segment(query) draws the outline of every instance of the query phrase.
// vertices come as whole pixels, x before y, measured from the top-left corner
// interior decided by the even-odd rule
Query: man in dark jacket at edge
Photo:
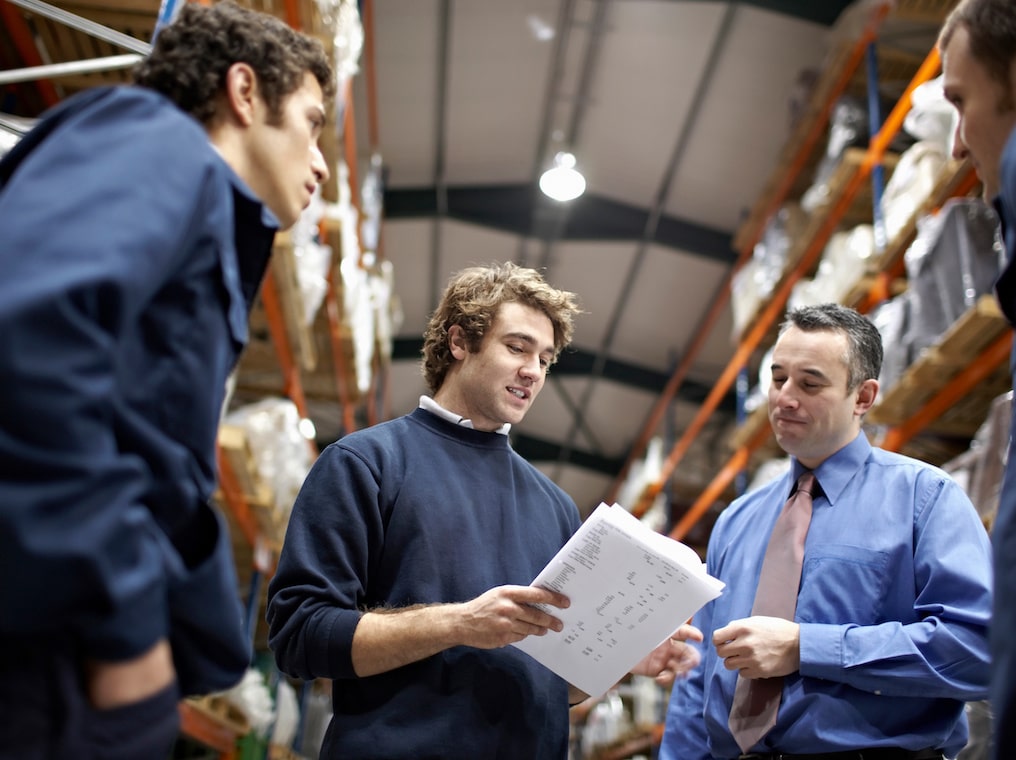
[[[964,0],[949,14],[938,39],[943,62],[943,85],[946,98],[955,106],[958,114],[953,153],[956,159],[969,159],[982,182],[984,199],[993,203],[1002,223],[1007,260],[995,287],[999,304],[1010,324],[1016,325],[1016,136],[1016,9],[1011,0]],[[990,701],[994,715],[994,757],[1003,760],[1016,757],[1016,600],[1016,465],[1010,445],[1009,457],[1001,490],[998,511],[992,532],[994,576],[994,595],[990,637],[993,662]],[[1016,384],[1016,353],[1010,363]]]
[[[336,85],[322,45],[272,17],[225,3],[207,7],[188,3],[135,71],[136,86],[90,89],[51,110],[0,163],[0,383],[0,722],[0,759],[166,758],[179,731],[178,697],[223,688],[237,682],[250,661],[227,532],[208,502],[216,480],[214,443],[227,377],[246,341],[249,308],[265,271],[276,230],[292,225],[329,173],[317,144]]]

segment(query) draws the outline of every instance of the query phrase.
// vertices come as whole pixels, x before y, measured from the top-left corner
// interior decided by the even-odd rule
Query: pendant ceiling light
[[[574,168],[576,163],[574,155],[568,152],[559,152],[555,155],[553,167],[544,172],[540,178],[539,185],[542,192],[554,200],[567,201],[577,198],[584,192],[586,185],[584,177]]]

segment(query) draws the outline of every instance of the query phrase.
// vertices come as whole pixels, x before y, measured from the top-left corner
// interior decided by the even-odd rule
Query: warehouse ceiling
[[[806,102],[808,73],[818,70],[844,34],[844,0],[748,2],[640,0],[373,0],[372,13],[373,87],[359,74],[353,89],[360,177],[373,150],[382,156],[386,176],[382,255],[393,263],[403,317],[387,379],[385,413],[396,416],[412,409],[425,389],[417,366],[424,324],[450,274],[471,264],[508,260],[543,269],[551,284],[577,293],[586,313],[578,320],[573,349],[562,357],[528,418],[513,430],[514,446],[570,493],[584,512],[614,492],[624,464],[651,432],[670,445],[682,435],[731,359],[735,344],[729,304],[708,329],[710,307],[727,289],[737,255],[734,238],[772,176],[791,129],[794,107]],[[733,423],[734,399],[729,392],[675,470],[672,493],[678,511],[695,499],[730,455],[727,442]],[[542,197],[536,183],[556,152],[571,151],[588,183],[587,194],[568,204]],[[100,19],[111,5],[139,15],[138,36],[149,34],[158,3],[152,0],[60,0],[60,6]],[[0,110],[34,116],[45,102],[39,85],[0,86]],[[310,400],[322,443],[343,434],[343,416],[333,400]],[[26,62],[8,35],[0,33],[0,68],[14,68]],[[659,416],[654,408],[677,367],[686,369],[672,401]],[[886,43],[914,47],[918,63],[929,46],[928,26],[918,43],[903,34]]]

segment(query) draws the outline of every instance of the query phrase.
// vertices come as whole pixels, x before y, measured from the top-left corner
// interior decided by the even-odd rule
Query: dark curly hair
[[[259,91],[268,106],[270,123],[277,125],[281,120],[283,99],[301,87],[306,71],[312,73],[319,83],[327,101],[334,99],[336,86],[332,69],[320,42],[296,31],[274,16],[245,9],[231,2],[220,2],[210,6],[186,3],[176,20],[158,34],[152,52],[133,71],[135,83],[162,93],[207,128],[216,116],[227,72],[233,64],[240,62],[250,65],[257,76]]]
[[[552,363],[571,341],[574,330],[574,317],[580,312],[575,294],[550,287],[537,270],[521,267],[509,262],[464,269],[452,277],[439,304],[430,319],[424,334],[422,373],[431,392],[436,393],[443,383],[449,368],[455,360],[451,353],[448,337],[449,328],[453,325],[462,327],[469,351],[477,351],[503,303],[517,303],[542,311],[550,319],[553,326],[555,351]]]

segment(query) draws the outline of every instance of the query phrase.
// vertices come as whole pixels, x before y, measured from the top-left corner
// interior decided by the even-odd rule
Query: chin
[[[280,225],[278,230],[282,231],[290,229],[296,222],[299,217],[298,216],[276,214],[276,218],[278,219]]]

